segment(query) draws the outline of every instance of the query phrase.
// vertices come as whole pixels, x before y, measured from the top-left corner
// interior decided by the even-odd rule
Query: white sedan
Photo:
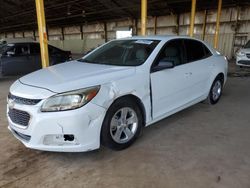
[[[236,54],[236,65],[240,66],[241,67],[250,67],[250,39],[241,50],[240,48],[239,50]]]
[[[26,147],[41,150],[71,152],[89,151],[99,148],[101,144],[116,150],[120,150],[126,148],[132,144],[140,134],[143,127],[148,126],[162,119],[199,102],[206,100],[211,104],[217,103],[221,96],[223,87],[226,81],[228,64],[226,58],[203,42],[192,38],[176,36],[155,36],[151,37],[135,37],[111,41],[98,48],[81,59],[43,69],[22,77],[11,86],[8,98],[7,115],[9,124],[8,128]]]

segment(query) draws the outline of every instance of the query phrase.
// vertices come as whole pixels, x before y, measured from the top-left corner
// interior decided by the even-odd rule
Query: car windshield
[[[250,48],[250,40],[249,40],[244,47],[245,48]]]
[[[144,63],[155,48],[159,42],[159,40],[148,40],[144,39],[134,40],[130,39],[132,40],[118,40],[112,41],[106,44],[85,57],[85,58],[78,60],[79,61],[88,63],[101,64],[111,65],[124,66],[136,66],[140,65]]]

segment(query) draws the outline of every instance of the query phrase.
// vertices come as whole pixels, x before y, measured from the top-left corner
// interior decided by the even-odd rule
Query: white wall
[[[83,23],[82,25],[63,27],[65,28],[48,28],[49,43],[66,50],[70,50],[74,53],[82,53],[96,47],[105,42],[104,23],[89,24]],[[224,9],[222,10],[221,19],[218,50],[230,58],[232,55],[233,41],[235,33],[235,24],[237,16],[237,7]],[[178,30],[178,24],[179,26],[179,35],[188,35],[190,20],[190,12],[179,14],[179,23],[177,23],[177,15],[170,15],[157,17],[156,35],[176,35]],[[133,28],[133,34],[140,34],[140,19],[136,23],[134,19],[126,18],[128,19],[107,22],[107,40],[115,39],[117,27],[129,27]],[[250,39],[250,6],[246,7],[241,7],[238,20],[239,26],[237,33],[244,36],[248,39]],[[207,41],[212,47],[215,30],[216,14],[217,14],[216,10],[209,10],[207,16],[207,21],[205,41]],[[204,11],[196,12],[194,32],[194,36],[201,39],[202,37],[202,30],[204,19]],[[15,37],[22,38],[23,36],[26,38],[34,37],[33,31],[26,31],[22,32],[0,33],[0,38],[11,38]],[[147,35],[154,35],[154,18],[148,16]],[[38,41],[38,32],[35,30],[35,37]]]

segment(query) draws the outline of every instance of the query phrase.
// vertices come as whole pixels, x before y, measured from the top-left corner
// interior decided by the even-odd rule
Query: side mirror
[[[15,52],[11,51],[8,51],[6,52],[7,56],[11,56],[15,55]]]
[[[165,60],[161,60],[158,65],[153,68],[153,72],[154,72],[166,69],[170,69],[175,67],[175,65],[173,61]]]

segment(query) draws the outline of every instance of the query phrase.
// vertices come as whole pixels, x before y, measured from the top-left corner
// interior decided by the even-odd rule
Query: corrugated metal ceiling
[[[140,0],[64,0],[45,0],[45,13],[48,26],[61,26],[79,24],[84,24],[92,22],[103,22],[109,20],[128,18],[136,19],[140,18]],[[19,30],[33,29],[37,28],[35,4],[35,0],[0,0],[0,32]],[[156,16],[172,14],[176,14],[189,11],[191,6],[191,0],[148,0],[148,16]],[[217,0],[197,0],[197,10],[217,8]],[[250,5],[249,0],[223,0],[223,7],[228,7]]]

